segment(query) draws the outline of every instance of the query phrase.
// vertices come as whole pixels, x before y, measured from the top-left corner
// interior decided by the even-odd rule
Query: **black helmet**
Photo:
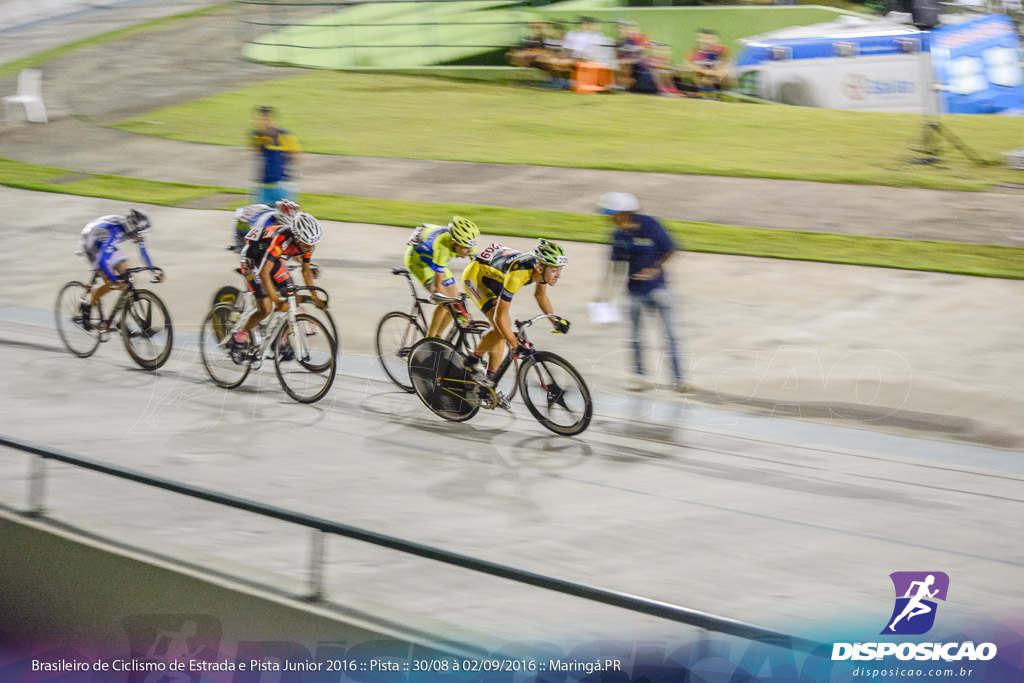
[[[152,227],[150,219],[146,213],[140,210],[135,209],[131,209],[125,217],[124,224],[124,228],[129,236],[138,237],[143,237],[148,234]]]

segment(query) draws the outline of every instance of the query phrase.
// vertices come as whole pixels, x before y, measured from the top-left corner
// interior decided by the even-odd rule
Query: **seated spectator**
[[[566,89],[572,74],[572,70],[574,62],[563,46],[566,34],[562,26],[556,24],[552,26],[548,33],[547,43],[548,47],[547,53],[538,59],[538,67],[547,72],[550,78],[546,87],[557,89]]]
[[[663,43],[648,42],[645,46],[644,56],[634,67],[635,80],[632,91],[647,94],[656,94],[671,97],[681,97],[682,95],[676,86],[674,81],[676,69],[672,61],[671,48]]]
[[[709,93],[721,90],[726,76],[726,64],[729,50],[720,44],[718,36],[714,31],[701,29],[697,34],[697,48],[688,54],[689,70],[693,75],[700,93]]]
[[[546,22],[532,20],[529,24],[530,30],[528,36],[515,47],[509,51],[508,58],[510,65],[517,67],[542,68],[543,62],[549,54],[550,46],[547,37]]]
[[[619,22],[619,39],[616,44],[617,68],[615,76],[615,82],[618,89],[630,90],[635,82],[634,70],[636,66],[644,57],[644,47],[647,41],[645,36],[639,32],[636,22],[623,20]]]
[[[561,89],[572,87],[571,79],[574,66],[581,62],[604,62],[608,40],[597,28],[597,22],[589,17],[581,17],[578,28],[564,34],[561,40],[560,49],[546,58],[544,68],[552,75],[552,85]]]
[[[595,20],[588,17],[581,17],[578,29],[566,33],[562,41],[563,50],[576,62],[601,61],[603,54],[603,48],[608,41],[598,28]]]

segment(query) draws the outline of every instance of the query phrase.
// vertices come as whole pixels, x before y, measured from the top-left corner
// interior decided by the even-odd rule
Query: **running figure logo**
[[[949,578],[944,572],[895,572],[889,575],[894,585],[896,597],[894,609],[887,626],[880,634],[921,635],[930,630],[934,623],[937,606],[936,600],[946,600],[949,583]]]

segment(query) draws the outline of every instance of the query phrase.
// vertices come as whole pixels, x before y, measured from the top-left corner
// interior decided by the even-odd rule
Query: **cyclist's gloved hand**
[[[554,323],[554,333],[567,334],[570,328],[570,322],[566,319],[562,318],[558,318]]]
[[[521,358],[525,358],[533,356],[536,352],[536,350],[533,345],[527,342],[522,342],[516,350],[516,355]]]

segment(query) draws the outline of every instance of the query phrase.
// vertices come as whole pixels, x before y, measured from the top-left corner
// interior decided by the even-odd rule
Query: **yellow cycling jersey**
[[[521,288],[533,282],[534,269],[537,264],[537,256],[531,252],[523,252],[497,244],[492,244],[478,254],[463,274],[464,285],[467,291],[476,301],[485,312],[493,305],[493,301],[498,298],[510,301]]]
[[[427,287],[436,274],[442,276],[442,284],[451,285],[456,281],[448,266],[448,261],[453,258],[457,258],[449,226],[426,225],[416,229],[409,240],[405,258],[406,267]]]

